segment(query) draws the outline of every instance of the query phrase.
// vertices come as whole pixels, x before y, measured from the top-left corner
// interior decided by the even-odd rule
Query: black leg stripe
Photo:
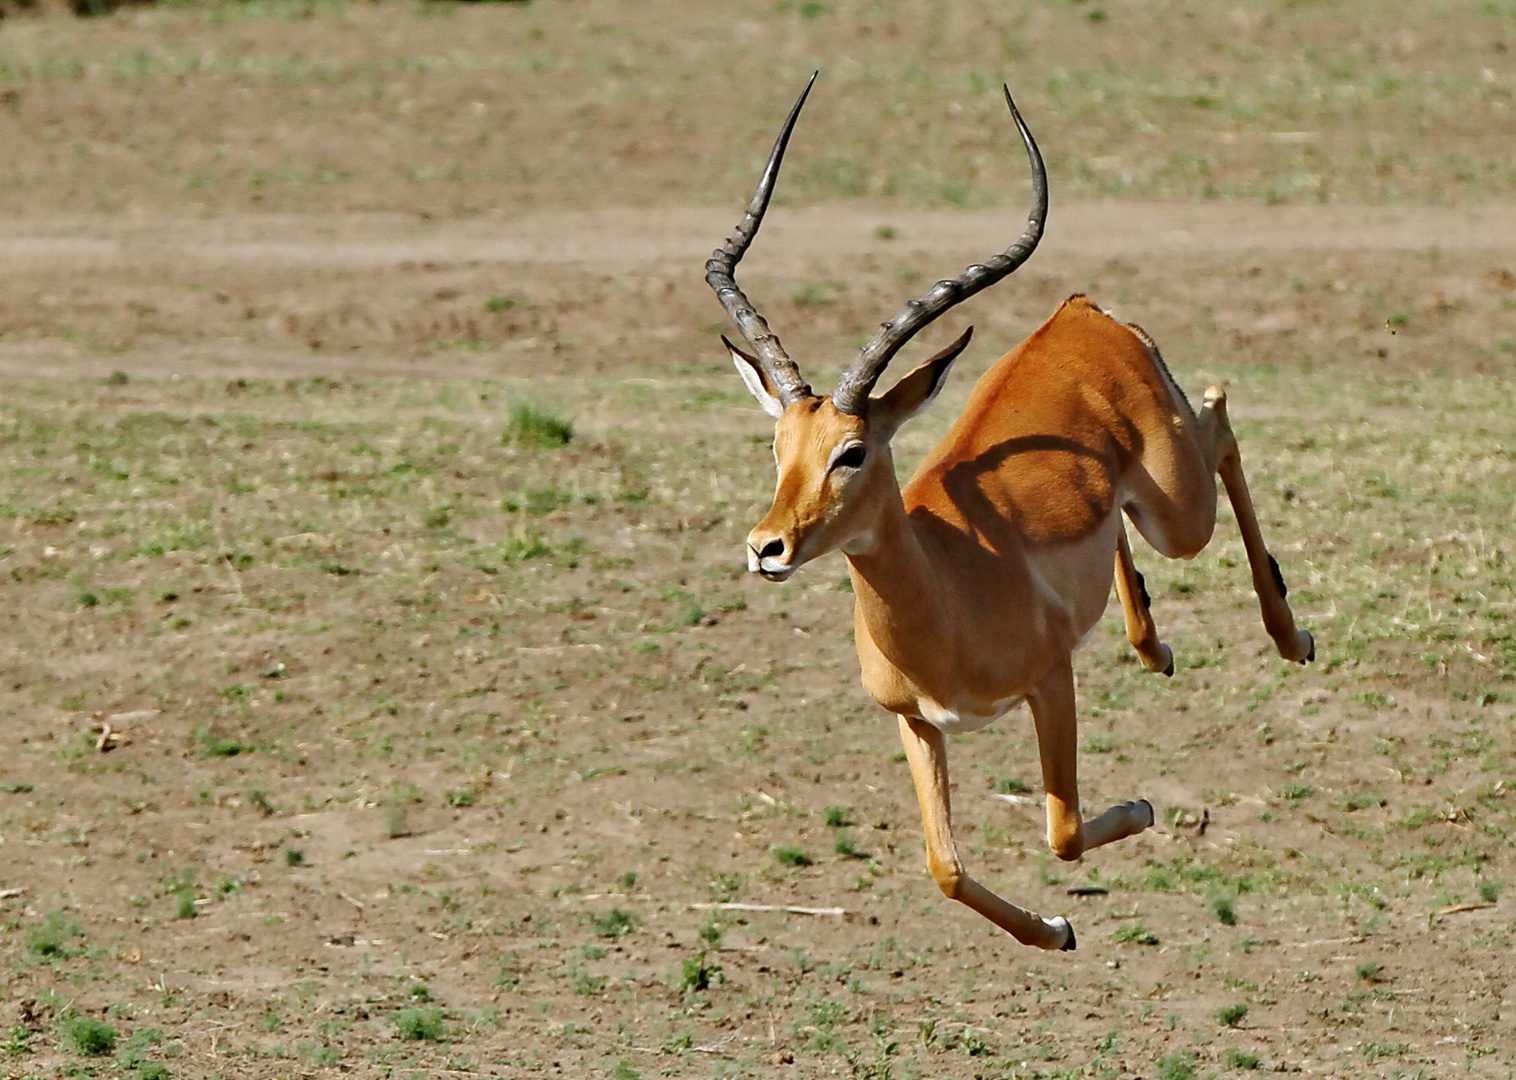
[[[1269,552],[1268,558],[1272,576],[1281,598],[1287,598],[1288,594],[1288,589],[1281,572],[1279,565],[1273,555]]]
[[[1142,573],[1134,568],[1142,603],[1145,610],[1151,610],[1151,601],[1149,593],[1146,586],[1145,579]]]

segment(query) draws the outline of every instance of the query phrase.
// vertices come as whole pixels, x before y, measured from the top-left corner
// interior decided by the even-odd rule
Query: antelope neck
[[[940,600],[942,593],[937,576],[903,503],[898,485],[892,481],[892,491],[882,501],[871,531],[871,543],[853,553],[845,553],[852,571],[859,616],[867,627],[870,637],[892,664],[909,675],[924,656],[935,651],[921,648],[924,642],[945,642],[951,639],[950,628],[945,625]]]

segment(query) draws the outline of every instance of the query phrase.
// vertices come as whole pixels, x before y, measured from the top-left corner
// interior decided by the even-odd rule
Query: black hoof
[[[1068,934],[1066,942],[1061,946],[1059,951],[1075,951],[1077,947],[1077,943],[1074,929],[1071,923],[1068,926]]]
[[[1314,637],[1307,630],[1306,634],[1310,642],[1308,651],[1305,659],[1300,662],[1302,665],[1314,661],[1316,656]]]
[[[1156,824],[1156,812],[1150,801],[1145,799],[1136,801],[1147,808],[1149,813],[1149,822],[1146,828],[1153,828]]]
[[[1172,677],[1175,673],[1176,670],[1174,660],[1171,658],[1167,666],[1161,673],[1166,677]]]

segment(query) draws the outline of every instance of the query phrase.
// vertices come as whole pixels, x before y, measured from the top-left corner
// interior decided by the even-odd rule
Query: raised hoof
[[[1297,662],[1303,665],[1315,660],[1315,647],[1313,635],[1304,630],[1297,630],[1297,640],[1303,640],[1306,646],[1305,657]]]
[[[1066,918],[1060,916],[1043,920],[1045,925],[1054,929],[1061,928],[1064,932],[1064,937],[1061,944],[1054,946],[1042,946],[1050,951],[1073,951],[1076,947],[1076,941],[1073,927]]]
[[[1137,800],[1135,805],[1146,808],[1147,814],[1147,824],[1143,826],[1144,830],[1153,828],[1156,823],[1156,815],[1155,810],[1150,801],[1144,799]]]

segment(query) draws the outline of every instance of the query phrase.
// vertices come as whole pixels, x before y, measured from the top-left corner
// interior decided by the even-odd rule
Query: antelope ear
[[[731,356],[735,366],[745,385],[767,414],[776,419],[783,415],[785,407],[773,390],[766,374],[759,360],[735,346],[724,334],[721,339]]]
[[[959,338],[945,349],[928,359],[901,379],[885,393],[870,399],[869,416],[871,423],[879,426],[878,430],[891,432],[929,406],[945,383],[949,368],[970,341],[974,327],[969,327]]]

